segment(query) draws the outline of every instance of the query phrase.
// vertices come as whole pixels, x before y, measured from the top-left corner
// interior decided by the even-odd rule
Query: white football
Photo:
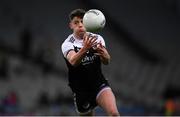
[[[91,32],[95,32],[100,31],[103,27],[104,29],[105,23],[106,25],[106,20],[104,14],[99,10],[95,9],[91,9],[89,10],[85,13],[85,14],[83,18],[83,23],[87,31]]]

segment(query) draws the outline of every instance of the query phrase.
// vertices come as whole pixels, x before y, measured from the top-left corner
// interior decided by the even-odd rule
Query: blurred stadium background
[[[0,115],[76,115],[74,108],[72,97],[72,93],[67,85],[67,69],[62,55],[60,46],[63,41],[71,32],[68,27],[68,15],[71,10],[78,8],[82,8],[86,10],[94,8],[101,10],[105,14],[107,22],[105,28],[99,33],[103,35],[108,49],[112,57],[112,60],[109,66],[103,66],[103,71],[105,75],[109,80],[115,93],[119,110],[122,115],[180,115],[180,26],[180,1],[178,0],[100,0],[1,0],[0,3]],[[101,108],[96,108],[96,115],[105,115]]]

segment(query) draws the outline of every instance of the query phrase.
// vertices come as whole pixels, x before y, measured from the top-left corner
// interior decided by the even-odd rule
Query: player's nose
[[[80,21],[79,26],[83,26],[83,23],[81,22]]]

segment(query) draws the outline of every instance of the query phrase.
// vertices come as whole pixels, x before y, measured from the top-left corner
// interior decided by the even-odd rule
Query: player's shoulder
[[[64,41],[62,44],[62,45],[65,44],[73,44],[75,40],[75,39],[71,33]]]

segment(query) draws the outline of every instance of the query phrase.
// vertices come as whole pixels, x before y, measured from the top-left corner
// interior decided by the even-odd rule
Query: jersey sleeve
[[[106,47],[106,45],[104,40],[102,36],[98,35],[98,42],[102,41],[101,42],[104,47]]]
[[[63,54],[66,59],[68,53],[70,50],[74,50],[73,44],[69,42],[64,42],[61,47],[62,51]]]

